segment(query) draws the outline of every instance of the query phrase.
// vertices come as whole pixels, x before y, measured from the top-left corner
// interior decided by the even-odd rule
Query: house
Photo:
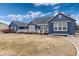
[[[36,33],[38,33],[40,30],[40,34],[41,32],[45,33],[48,33],[48,21],[52,18],[50,17],[39,17],[41,18],[36,18],[31,22],[28,24],[28,28],[29,32]]]
[[[28,24],[24,22],[14,21],[12,21],[9,26],[9,29],[13,32],[27,32],[28,30]]]
[[[72,17],[67,15],[61,13],[57,14],[54,18],[53,16],[48,22],[48,26],[49,28],[48,31],[49,29],[49,34],[58,35],[74,35],[75,33],[75,28],[76,24],[74,19],[70,18]]]
[[[75,30],[76,24],[75,20],[73,18],[72,19],[70,15],[66,15],[62,13],[59,13],[55,16],[48,17],[47,15],[47,17],[43,17],[35,18],[34,20],[27,24],[28,23],[14,21],[9,25],[9,27],[12,31],[13,29],[13,32],[23,32],[36,33],[46,33],[54,35],[74,35],[75,34]]]

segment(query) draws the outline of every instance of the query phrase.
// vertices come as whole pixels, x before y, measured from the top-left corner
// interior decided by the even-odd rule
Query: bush
[[[11,33],[13,31],[9,29],[2,29],[1,32],[6,33]]]

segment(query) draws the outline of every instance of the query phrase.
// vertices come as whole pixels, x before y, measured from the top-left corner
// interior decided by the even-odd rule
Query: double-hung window
[[[54,31],[57,31],[58,29],[58,23],[54,22],[56,23],[53,23],[54,26],[53,27]]]
[[[67,31],[67,22],[54,22],[53,25],[53,30],[56,31]]]

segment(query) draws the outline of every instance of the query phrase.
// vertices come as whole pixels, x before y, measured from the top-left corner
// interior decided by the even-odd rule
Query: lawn
[[[52,56],[71,56],[72,54],[72,56],[76,55],[76,50],[73,44],[71,43],[67,40],[66,41],[66,37],[64,37],[58,36],[60,37],[55,36],[49,37],[51,36],[43,35],[29,34],[0,34],[0,55],[15,56],[47,56],[45,55]]]

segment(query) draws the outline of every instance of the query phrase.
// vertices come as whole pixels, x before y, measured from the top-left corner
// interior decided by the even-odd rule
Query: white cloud
[[[9,25],[9,22],[5,21],[2,19],[0,19],[0,23],[1,22]]]
[[[5,16],[0,16],[0,22],[2,22],[8,24],[12,21],[14,20],[18,21],[22,21],[26,20],[26,21],[30,19],[32,20],[33,18],[46,16],[51,15],[55,16],[56,15],[59,13],[59,10],[55,10],[54,12],[43,13],[39,11],[37,12],[30,11],[25,15],[14,15],[16,14],[12,15],[14,14],[10,15],[12,14]],[[76,20],[77,24],[79,24],[79,14],[74,15],[76,14],[74,14],[70,16],[72,17],[72,18]],[[64,13],[63,11],[62,13]],[[52,15],[52,13],[53,13],[53,14]]]
[[[52,9],[59,9],[60,7],[61,6],[56,6]]]
[[[54,16],[55,16],[59,13],[61,13],[65,14],[65,12],[64,11],[54,10],[53,15]]]
[[[16,15],[11,15],[11,14],[7,16],[9,19],[17,21],[15,20],[20,21],[21,21],[26,18],[30,18],[29,15],[25,14],[27,15],[18,15],[20,14]]]
[[[79,24],[79,14],[75,14],[77,15],[71,15],[72,18],[75,19],[77,24]]]
[[[27,15],[31,17],[31,18],[40,17],[43,13],[39,11],[37,12],[29,11]]]
[[[58,4],[60,3],[34,3],[35,6],[39,6],[43,5],[46,6],[50,5],[53,6]]]
[[[0,20],[1,18],[0,22],[8,23],[8,25],[11,21],[15,20],[16,21],[27,21],[31,19],[32,21],[33,18],[46,16],[52,14],[52,12],[44,13],[43,13],[39,11],[37,12],[30,11],[25,15],[20,15],[12,14],[5,16],[0,16]],[[2,21],[1,22],[1,20],[2,20]]]
[[[37,12],[29,11],[27,15],[28,16],[32,18],[42,17],[48,15],[52,13],[53,12],[43,13],[39,11]]]
[[[22,21],[24,19],[28,19],[28,18],[32,19],[38,17],[46,16],[46,14],[43,14],[43,13],[39,11],[37,12],[30,11],[25,15],[11,15],[11,14],[6,17],[10,18],[12,20],[17,20]]]
[[[16,20],[16,15],[11,14],[13,15],[9,14],[11,15],[5,16],[12,20]]]
[[[2,16],[0,16],[0,18],[5,18]]]
[[[53,16],[57,15],[59,11],[60,10],[56,10],[53,12]]]

